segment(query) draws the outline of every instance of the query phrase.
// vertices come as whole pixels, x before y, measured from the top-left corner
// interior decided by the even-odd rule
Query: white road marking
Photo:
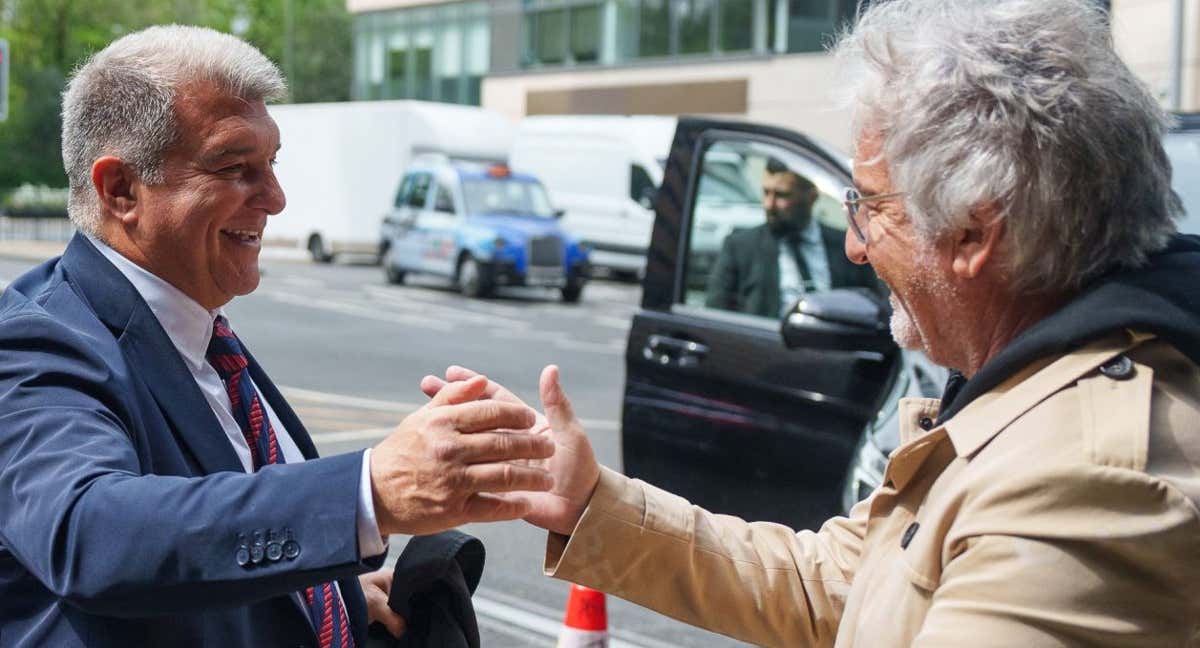
[[[395,427],[387,427],[385,428],[371,428],[360,430],[356,430],[336,432],[312,432],[310,435],[314,442],[333,443],[341,443],[361,441],[375,441],[384,439],[394,431]]]
[[[471,309],[461,307],[461,300],[457,302],[439,302],[435,304],[430,302],[411,303],[418,300],[411,300],[405,295],[377,287],[369,286],[364,288],[364,292],[368,293],[375,300],[380,300],[402,307],[418,309],[427,314],[439,311],[446,314],[445,318],[460,323],[475,323],[493,326],[504,326],[515,329],[529,329],[533,324],[526,318],[513,318],[496,314],[479,312]]]
[[[491,618],[536,634],[552,638],[557,637],[561,631],[561,623],[549,618],[520,609],[476,594],[472,600],[475,611],[479,615]],[[609,636],[608,648],[650,648],[651,644],[635,643]],[[660,644],[665,646],[669,644]]]
[[[420,408],[423,404],[397,402],[336,394],[288,386],[278,386],[279,390],[287,399],[301,402],[296,405],[302,408],[302,402],[317,403],[397,413],[405,415]],[[361,440],[371,438],[381,438],[389,433],[393,428],[364,428],[366,429],[340,432],[318,433],[313,435],[324,440],[336,441],[341,440]],[[616,431],[620,429],[620,422],[613,420],[583,418],[580,422],[586,430],[609,431]]]
[[[563,613],[535,603],[504,594],[486,587],[480,587],[472,598],[473,605],[478,615],[496,619],[544,636],[557,637],[562,629],[561,620]],[[628,631],[609,629],[609,648],[675,648],[675,645]]]
[[[323,280],[297,275],[286,274],[281,277],[277,280],[288,285],[310,288],[326,288],[328,284]]]
[[[285,303],[380,321],[403,324],[446,332],[454,331],[456,327],[453,322],[423,317],[418,315],[384,312],[374,308],[343,301],[337,301],[328,299],[318,300],[311,295],[301,295],[274,289],[261,289],[257,292],[269,298]]]
[[[286,398],[312,402],[399,413],[406,414],[420,408],[423,404],[399,402],[351,396],[311,390],[295,387],[280,386],[279,390]]]

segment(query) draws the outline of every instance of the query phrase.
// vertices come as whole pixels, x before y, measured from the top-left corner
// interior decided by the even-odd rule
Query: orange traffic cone
[[[572,584],[569,592],[563,628],[557,643],[557,648],[607,648],[608,642],[606,605],[604,593],[578,585]]]

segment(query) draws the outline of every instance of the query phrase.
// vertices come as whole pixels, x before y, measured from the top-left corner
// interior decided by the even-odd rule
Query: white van
[[[276,174],[288,200],[284,212],[269,220],[263,243],[307,250],[315,261],[326,261],[341,253],[377,254],[381,250],[380,221],[392,208],[397,184],[413,157],[425,153],[440,153],[456,159],[501,162],[508,157],[514,124],[502,114],[477,107],[417,101],[367,101],[334,103],[269,105],[268,110],[280,129],[281,145]]]
[[[563,226],[590,248],[592,267],[604,267],[625,275],[636,275],[643,272],[654,218],[653,195],[661,183],[666,160],[677,123],[677,118],[661,116],[594,116],[566,115],[526,117],[519,122],[509,159],[512,170],[536,175],[546,187],[556,208],[564,210]]]

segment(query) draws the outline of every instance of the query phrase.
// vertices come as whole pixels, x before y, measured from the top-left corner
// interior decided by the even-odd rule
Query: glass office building
[[[489,22],[491,3],[483,1],[445,3],[359,13],[354,20],[355,65],[351,97],[357,100],[390,99],[414,99],[476,105],[480,104],[480,85],[489,68],[490,28]]]
[[[527,0],[522,7],[522,65],[524,69],[563,66],[615,65],[672,60],[683,60],[820,51],[839,26],[853,18],[856,0]]]
[[[581,69],[694,62],[820,51],[838,27],[853,16],[856,0],[502,0],[493,2],[473,1],[401,6],[358,13],[355,18],[355,69],[353,93],[354,99],[418,99],[479,105],[483,76],[490,74],[509,74],[525,71]]]
[[[352,97],[357,100],[414,99],[484,106],[515,119],[536,114],[695,114],[739,118],[796,129],[847,148],[845,116],[832,107],[832,89],[837,83],[836,65],[824,51],[841,28],[854,21],[860,2],[849,0],[345,0],[354,18],[354,69]],[[1119,50],[1155,89],[1163,85],[1164,65],[1155,46],[1169,26],[1168,0],[1097,0],[1122,24],[1113,30]],[[1184,85],[1200,87],[1193,72]]]

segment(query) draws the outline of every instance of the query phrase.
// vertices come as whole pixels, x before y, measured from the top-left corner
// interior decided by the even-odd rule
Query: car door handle
[[[663,335],[654,334],[649,336],[646,345],[643,349],[644,358],[659,365],[674,365],[685,368],[696,367],[709,353],[709,346],[694,341]]]

